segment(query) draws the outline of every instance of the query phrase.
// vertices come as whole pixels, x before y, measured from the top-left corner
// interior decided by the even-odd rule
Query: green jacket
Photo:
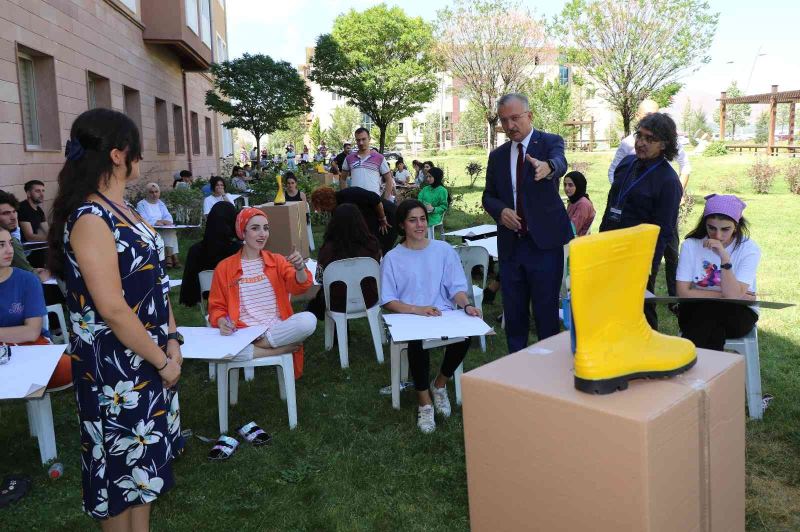
[[[17,268],[30,272],[33,271],[33,267],[29,263],[25,254],[23,246],[16,238],[12,237],[11,240],[14,251],[14,255],[11,266]]]
[[[443,185],[436,188],[426,185],[419,193],[417,199],[424,204],[430,204],[433,208],[433,212],[428,213],[428,225],[431,226],[441,224],[444,214],[448,208],[448,194],[447,190]]]

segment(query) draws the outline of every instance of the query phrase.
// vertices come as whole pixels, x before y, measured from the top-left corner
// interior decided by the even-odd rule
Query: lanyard
[[[621,207],[626,197],[630,192],[634,188],[652,171],[665,161],[662,157],[659,161],[651,165],[629,185],[625,187],[636,165],[635,162],[631,164],[627,173],[620,186],[621,191],[618,194],[615,204],[617,208]]]

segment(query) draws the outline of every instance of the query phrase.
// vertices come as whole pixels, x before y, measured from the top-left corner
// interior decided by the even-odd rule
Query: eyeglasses
[[[525,112],[509,116],[510,117],[500,118],[500,123],[503,124],[507,124],[510,122],[516,122],[522,117],[528,114],[528,111]]]
[[[11,347],[7,345],[3,344],[0,347],[0,365],[6,364],[10,361],[11,357]]]
[[[661,139],[649,134],[644,134],[636,130],[635,134],[635,138],[638,140],[642,140],[647,143],[650,144],[657,142],[660,142]]]

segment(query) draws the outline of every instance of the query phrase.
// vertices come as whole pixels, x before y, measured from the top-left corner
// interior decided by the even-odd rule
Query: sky
[[[688,96],[694,107],[701,105],[710,115],[719,107],[716,98],[734,79],[746,93],[769,93],[772,84],[779,84],[779,90],[800,90],[800,36],[800,0],[708,0],[712,10],[720,13],[718,28],[709,53],[712,61],[695,72],[686,74],[682,80],[684,88],[676,97],[671,112],[679,114]],[[227,0],[227,12],[230,58],[236,58],[246,52],[263,54],[298,65],[305,62],[305,48],[312,46],[319,35],[330,32],[336,16],[351,9],[362,10],[379,3],[379,0],[294,0],[290,2],[278,0]],[[388,5],[400,5],[410,16],[419,16],[428,21],[435,21],[437,11],[451,4],[450,0],[403,0],[399,2],[388,1]],[[550,19],[561,11],[566,0],[522,0],[526,6]],[[755,105],[754,114],[763,110]]]

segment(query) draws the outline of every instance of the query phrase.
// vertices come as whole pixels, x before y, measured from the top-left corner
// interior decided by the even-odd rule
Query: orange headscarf
[[[244,235],[247,224],[254,216],[261,216],[268,217],[265,213],[259,209],[251,207],[248,207],[243,209],[238,213],[235,224],[236,232],[237,236],[240,240],[244,240]]]

